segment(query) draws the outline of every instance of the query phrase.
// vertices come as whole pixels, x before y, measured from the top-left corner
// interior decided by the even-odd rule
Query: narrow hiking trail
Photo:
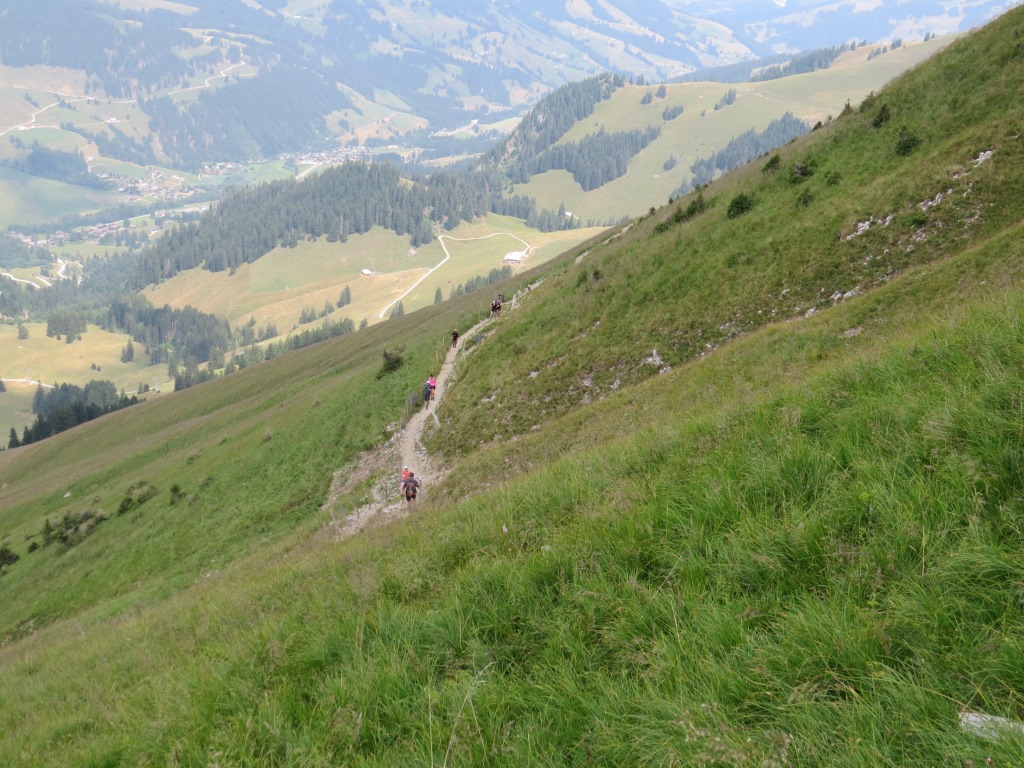
[[[429,494],[429,488],[443,480],[448,470],[430,457],[419,442],[429,420],[440,425],[434,412],[443,400],[457,360],[466,353],[465,342],[481,333],[494,319],[486,318],[462,334],[458,347],[450,347],[436,376],[435,399],[425,407],[420,399],[420,406],[391,440],[376,450],[368,452],[334,473],[328,497],[320,509],[329,513],[331,518],[323,532],[334,538],[345,538],[371,526],[385,525],[409,515],[415,507],[404,500],[400,493],[400,471],[406,465],[423,482],[419,496]],[[371,487],[368,493],[354,509],[345,507],[341,497],[368,483]]]
[[[425,481],[436,477],[438,472],[430,457],[419,443],[428,420],[433,420],[440,425],[434,412],[446,394],[447,384],[454,368],[456,359],[463,352],[461,347],[450,347],[436,376],[437,385],[434,399],[424,407],[419,409],[413,414],[399,434],[399,464],[403,467],[407,466]],[[469,330],[465,335],[462,342],[480,332],[489,323],[489,319],[485,319]]]

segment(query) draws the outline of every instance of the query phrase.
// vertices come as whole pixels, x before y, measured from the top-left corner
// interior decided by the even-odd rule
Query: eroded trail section
[[[328,497],[321,509],[332,517],[324,530],[325,534],[335,538],[344,538],[370,526],[385,525],[410,513],[409,505],[399,494],[399,475],[403,466],[408,466],[423,483],[427,494],[431,484],[441,483],[448,470],[431,459],[420,443],[420,439],[429,420],[435,420],[434,411],[443,400],[458,357],[463,354],[464,341],[479,335],[492,320],[486,318],[463,334],[458,347],[450,348],[436,376],[437,385],[435,399],[427,406],[422,405],[394,437],[378,449],[366,453],[334,473]],[[344,499],[360,488],[370,488],[354,507],[346,509]]]

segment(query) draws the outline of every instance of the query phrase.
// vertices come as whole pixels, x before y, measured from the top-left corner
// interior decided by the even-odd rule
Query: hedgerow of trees
[[[453,288],[449,298],[463,295],[508,278],[513,275],[513,268],[509,265],[503,265],[502,267],[491,269],[488,274],[475,276]]]
[[[753,74],[749,78],[750,82],[759,82],[783,78],[793,75],[813,72],[822,69],[827,69],[837,57],[848,50],[854,50],[858,47],[856,41],[845,44],[816,50],[797,55],[787,62],[768,66]]]

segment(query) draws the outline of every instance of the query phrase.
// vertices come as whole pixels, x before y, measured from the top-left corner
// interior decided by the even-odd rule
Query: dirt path
[[[430,486],[441,483],[448,471],[430,457],[419,442],[428,421],[437,421],[434,411],[443,400],[458,357],[464,353],[464,341],[480,333],[492,321],[488,318],[462,333],[458,348],[450,348],[436,376],[437,386],[434,400],[426,407],[419,408],[391,440],[379,449],[364,454],[348,465],[335,472],[328,497],[321,509],[330,514],[331,519],[322,532],[333,538],[345,538],[371,526],[385,525],[410,514],[410,505],[400,496],[399,475],[402,467],[408,466],[423,483],[421,495],[428,495]],[[354,509],[346,509],[343,497],[368,484],[371,488]]]

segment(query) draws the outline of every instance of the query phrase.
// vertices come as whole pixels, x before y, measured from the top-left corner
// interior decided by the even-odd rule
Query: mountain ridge
[[[98,127],[81,119],[76,106],[60,99],[61,123],[93,143],[110,159],[194,169],[213,161],[239,161],[316,148],[335,138],[384,141],[429,125],[432,131],[455,128],[475,119],[490,125],[521,113],[525,107],[559,85],[606,71],[661,81],[710,65],[866,40],[872,44],[953,32],[974,26],[1004,7],[991,2],[959,3],[941,15],[930,2],[901,3],[902,21],[891,20],[886,10],[863,8],[853,14],[824,3],[801,12],[828,17],[845,15],[841,24],[807,26],[801,14],[763,17],[759,6],[708,9],[711,18],[725,18],[731,26],[699,20],[669,3],[547,6],[533,3],[470,10],[459,3],[360,2],[319,4],[301,15],[287,3],[233,3],[226,0],[200,0],[187,4],[140,3],[128,8],[96,0],[84,4],[47,0],[28,13],[24,4],[0,5],[8,33],[0,39],[4,64],[15,69],[44,64],[71,68],[83,82],[82,95],[94,99],[137,99],[140,111],[122,131],[116,112]],[[369,114],[331,84],[340,84],[364,98]],[[80,46],[53,45],[84,30]],[[29,87],[26,98],[49,98],[44,87]]]

